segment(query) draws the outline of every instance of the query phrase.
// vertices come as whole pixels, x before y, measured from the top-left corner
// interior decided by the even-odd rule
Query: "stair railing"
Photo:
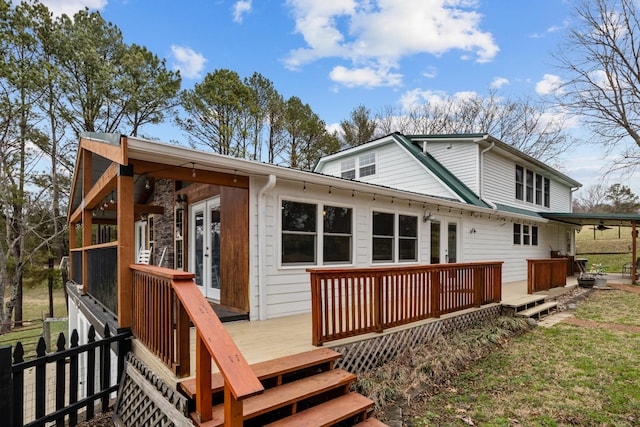
[[[195,369],[197,390],[196,395],[196,410],[199,423],[212,419],[212,393],[211,389],[212,357],[224,379],[224,425],[228,427],[238,427],[243,425],[243,400],[264,391],[262,385],[213,310],[194,282],[192,273],[147,265],[133,264],[132,297],[133,313],[132,330],[135,336],[160,358],[179,378],[190,374],[190,355],[189,322],[192,322],[196,330],[195,341],[196,363]]]

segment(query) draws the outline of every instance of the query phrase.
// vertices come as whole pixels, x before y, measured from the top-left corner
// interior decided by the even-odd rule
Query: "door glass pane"
[[[211,276],[211,288],[219,290],[220,288],[220,231],[221,227],[220,220],[220,213],[219,206],[210,210],[211,224]]]
[[[457,223],[448,223],[448,263],[457,263]]]
[[[431,254],[431,261],[430,259],[431,264],[436,264],[440,263],[440,223],[436,221],[432,221],[430,229],[431,233],[431,246],[430,250]]]
[[[204,247],[204,213],[201,211],[197,211],[194,216],[194,256],[195,266],[194,264],[195,272],[194,270],[196,284],[199,286],[203,286],[203,279]]]

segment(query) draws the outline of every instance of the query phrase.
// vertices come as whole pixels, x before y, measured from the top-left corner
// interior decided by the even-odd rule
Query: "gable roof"
[[[489,146],[493,145],[506,156],[516,161],[525,162],[551,175],[555,178],[571,187],[582,187],[581,183],[571,178],[560,171],[510,145],[488,134],[478,133],[468,133],[466,134],[434,134],[408,135],[404,136],[413,142],[412,143],[419,147],[420,142],[439,141],[446,141],[451,143],[460,142],[474,142],[478,144],[485,144]]]
[[[467,203],[476,206],[490,208],[491,206],[484,201],[474,192],[459,179],[427,152],[422,152],[413,142],[410,138],[399,133],[395,133],[391,136],[418,160],[422,164],[442,181],[458,196]]]

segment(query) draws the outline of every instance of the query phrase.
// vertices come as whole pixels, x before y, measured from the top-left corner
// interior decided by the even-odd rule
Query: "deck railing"
[[[540,291],[548,290],[555,287],[562,287],[566,286],[567,268],[567,258],[550,258],[546,259],[528,259],[528,273],[527,277],[528,289],[528,293],[531,294]]]
[[[212,419],[211,364],[212,357],[224,379],[225,426],[242,426],[243,400],[265,390],[223,326],[219,319],[194,282],[192,273],[153,266],[135,264],[130,266],[133,272],[132,289],[132,332],[141,341],[180,377],[190,375],[190,355],[189,322],[192,322],[196,330],[196,364],[195,369],[197,389],[196,400],[196,410],[200,423]]]
[[[338,269],[309,269],[311,285],[313,344],[317,346],[329,341],[356,336],[372,332],[381,332],[385,329],[430,318],[436,318],[444,314],[501,301],[502,262],[484,263],[443,264],[397,267]]]
[[[87,287],[87,292],[95,298],[114,314],[118,313],[117,290],[117,241],[112,243],[100,244],[71,250],[72,274],[71,279],[78,284],[83,284],[83,253],[86,253],[87,261],[86,283]]]

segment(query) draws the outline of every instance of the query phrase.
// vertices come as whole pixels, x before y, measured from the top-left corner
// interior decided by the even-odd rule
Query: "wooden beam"
[[[236,175],[228,173],[217,172],[200,169],[195,168],[195,178],[193,175],[193,168],[191,164],[187,166],[170,165],[140,160],[131,159],[130,164],[134,166],[135,173],[138,175],[145,175],[155,178],[164,178],[176,180],[194,182],[247,189],[249,186],[249,177]]]
[[[113,162],[102,175],[96,183],[93,186],[90,179],[87,184],[90,189],[84,192],[83,205],[79,206],[73,213],[70,218],[70,222],[77,222],[81,215],[83,209],[87,209],[92,210],[111,192],[115,189],[115,184],[119,166],[119,165]]]
[[[135,245],[134,213],[132,208],[134,204],[134,188],[133,171],[128,167],[120,166],[120,170],[117,178],[117,194],[118,198],[117,209],[118,245],[117,251],[118,267],[117,275],[118,291],[118,325],[122,328],[130,327],[132,320],[132,275],[129,265],[134,261]]]
[[[83,199],[84,199],[90,190],[92,179],[92,153],[85,150],[82,153]],[[84,208],[81,203],[82,225],[82,246],[87,247],[91,245],[92,241],[92,212]],[[89,264],[87,251],[83,249],[82,256],[82,276],[83,294],[87,294],[88,288],[88,268]]]
[[[84,138],[81,138],[80,143],[80,147],[82,148],[121,165],[127,165],[127,150],[126,137],[122,137],[120,146],[113,145],[102,141]]]

